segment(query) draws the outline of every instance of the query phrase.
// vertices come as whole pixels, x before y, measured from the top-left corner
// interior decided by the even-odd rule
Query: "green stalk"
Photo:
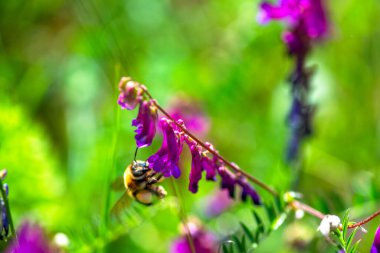
[[[186,235],[185,235],[190,247],[190,249],[192,253],[196,253],[196,252],[193,240],[189,227],[188,228],[186,213],[184,204],[180,195],[180,193],[174,180],[172,176],[170,179],[174,193],[176,196],[178,201],[179,207],[179,215],[182,223],[186,231]]]
[[[103,222],[102,226],[101,231],[102,236],[105,236],[108,227],[109,217],[109,210],[111,198],[111,191],[110,187],[111,181],[114,175],[116,148],[118,137],[120,125],[120,110],[117,104],[113,107],[115,108],[114,115],[115,115],[113,125],[114,126],[112,138],[111,147],[109,153],[109,159],[110,163],[108,167],[108,172],[106,176],[105,191],[106,192],[105,197],[105,202],[103,212]],[[118,64],[115,68],[115,81],[119,77],[120,67]],[[116,99],[114,97],[113,101],[117,101],[118,90],[117,92],[117,88],[114,92]],[[106,252],[105,247],[103,247],[103,252]]]

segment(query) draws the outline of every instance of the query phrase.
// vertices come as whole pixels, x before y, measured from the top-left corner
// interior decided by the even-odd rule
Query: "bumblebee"
[[[120,188],[124,188],[125,192],[115,204],[111,210],[111,214],[118,216],[117,215],[131,204],[131,200],[133,199],[142,204],[148,206],[154,204],[154,199],[158,197],[160,199],[164,198],[167,194],[166,190],[161,186],[155,184],[162,180],[162,174],[158,173],[153,170],[149,168],[149,163],[146,161],[133,160],[132,164],[128,165],[124,173],[123,179],[121,177],[114,181],[111,187],[115,190],[119,190]]]
[[[129,196],[141,203],[145,205],[150,205],[153,203],[153,199],[154,195],[161,199],[165,197],[167,193],[163,187],[155,185],[162,177],[162,175],[150,169],[147,161],[133,161],[133,163],[127,167],[124,173],[124,185],[126,189]]]

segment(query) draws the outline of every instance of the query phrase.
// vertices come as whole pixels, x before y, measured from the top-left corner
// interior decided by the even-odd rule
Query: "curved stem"
[[[325,216],[323,213],[315,209],[308,205],[298,201],[292,201],[292,202],[288,204],[293,208],[302,210],[322,220]],[[347,226],[348,229],[353,229],[357,227],[361,226],[369,222],[375,218],[380,215],[380,210],[377,211],[368,217],[364,219],[363,220]]]
[[[325,216],[326,215],[308,205],[298,201],[292,201],[289,205],[295,209],[299,209],[304,211],[322,220]]]
[[[244,171],[239,168],[238,166],[231,162],[230,162],[223,157],[214,150],[209,147],[196,137],[180,124],[169,115],[154,99],[148,91],[145,86],[141,85],[140,87],[142,88],[144,92],[154,103],[158,110],[162,112],[165,116],[175,123],[181,130],[189,136],[201,146],[208,151],[213,155],[222,161],[227,165],[233,170],[238,173],[239,173],[248,179],[255,184],[266,190],[266,191],[275,196],[279,195],[278,194],[274,189],[267,185],[263,182]]]
[[[179,206],[179,215],[182,223],[184,227],[185,232],[185,236],[187,241],[188,242],[191,253],[196,253],[196,251],[194,243],[188,223],[186,215],[185,208],[184,204],[181,198],[179,190],[178,190],[174,180],[171,177],[171,182],[173,190],[177,198],[177,199]]]
[[[369,222],[379,215],[380,215],[380,210],[376,211],[375,213],[363,220],[347,226],[349,227],[347,228],[352,229],[356,227],[361,226]]]

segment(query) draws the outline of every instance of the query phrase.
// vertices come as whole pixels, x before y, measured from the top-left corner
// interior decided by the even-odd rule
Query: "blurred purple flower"
[[[192,242],[194,249],[196,253],[217,253],[217,242],[215,236],[211,233],[202,228],[199,222],[188,222],[187,227],[189,228]],[[174,241],[171,246],[170,253],[191,253],[191,247],[189,244],[188,237],[187,239],[186,234],[183,230],[182,236]]]
[[[0,240],[5,240],[9,235],[10,227],[9,218],[8,218],[6,206],[5,201],[3,198],[0,198],[0,213],[1,217],[0,234]],[[3,182],[7,174],[7,170],[5,169],[4,169],[0,171],[0,180]],[[2,183],[4,192],[7,198],[9,193],[9,188],[7,184],[6,183]]]
[[[235,197],[235,191],[236,185],[239,185],[241,189],[241,199],[242,201],[246,201],[247,197],[249,196],[252,200],[254,204],[259,205],[261,204],[261,200],[259,196],[255,190],[247,181],[243,176],[236,175],[232,173],[227,169],[223,167],[220,167],[218,171],[220,176],[221,176],[221,188],[223,189],[227,189],[228,192],[230,197],[233,198]]]
[[[134,81],[127,77],[122,77],[122,78],[119,83],[119,90],[120,92],[118,100],[119,105],[124,109],[126,109],[130,110],[134,109],[141,100],[142,93],[142,89],[140,88],[140,84]]]
[[[183,145],[183,134],[181,130],[172,122],[166,118],[161,118],[159,123],[161,128],[163,132],[163,140],[161,148],[154,154],[147,159],[149,163],[151,168],[157,172],[161,173],[166,177],[174,176],[176,178],[180,177],[181,172],[178,166],[178,164]],[[182,124],[184,123],[181,121],[176,121]]]
[[[9,222],[6,209],[5,203],[3,199],[0,199],[0,205],[1,219],[0,236],[0,240],[3,240],[7,238],[9,234]]]
[[[297,98],[295,97],[293,100],[292,106],[288,118],[288,122],[291,132],[291,136],[288,144],[287,155],[287,160],[290,161],[294,160],[297,156],[299,150],[300,140],[312,134],[312,126],[311,122],[312,118],[312,108],[310,105],[304,104]]]
[[[132,126],[138,127],[135,131],[136,133],[135,137],[137,146],[140,148],[143,147],[150,146],[152,142],[156,132],[157,110],[152,100],[145,101],[141,101],[139,110],[137,118],[132,121]]]
[[[284,32],[282,37],[287,46],[289,54],[295,58],[294,69],[289,80],[292,86],[292,107],[289,113],[288,120],[291,135],[288,143],[287,158],[288,162],[294,161],[298,155],[299,147],[304,137],[311,135],[312,129],[311,125],[312,107],[308,102],[309,85],[311,72],[305,68],[305,60],[307,55],[311,49],[311,43],[326,36],[329,30],[326,11],[323,4],[323,0],[279,0],[277,6],[264,1],[260,6],[260,10],[258,18],[261,23],[266,23],[272,20],[278,20],[287,22],[290,27]]]
[[[305,34],[311,39],[317,39],[321,38],[327,34],[328,28],[328,24],[327,20],[326,13],[323,6],[322,0],[280,0],[277,6],[270,4],[272,3],[264,2],[260,5],[260,12],[258,18],[260,23],[264,24],[272,20],[281,20],[288,21],[292,29],[300,24],[304,29]]]
[[[205,135],[209,131],[210,123],[208,117],[204,113],[201,108],[201,107],[197,101],[190,99],[186,96],[182,96],[180,95],[175,98],[171,103],[169,107],[168,111],[172,118],[176,120],[182,119],[184,122],[188,130],[199,135]]]
[[[219,215],[231,206],[234,202],[234,200],[230,198],[229,193],[227,190],[223,189],[217,189],[217,191],[209,195],[206,199],[204,206],[205,206],[204,210],[207,217],[214,217]]]
[[[380,226],[379,226],[376,231],[374,241],[372,245],[370,253],[380,253]]]
[[[41,227],[37,225],[28,222],[24,222],[19,229],[17,237],[7,249],[4,253],[49,253],[54,252],[48,241]]]

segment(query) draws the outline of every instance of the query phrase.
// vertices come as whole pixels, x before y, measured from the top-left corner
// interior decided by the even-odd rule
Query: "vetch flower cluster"
[[[288,23],[288,28],[283,34],[282,38],[287,46],[289,55],[295,59],[294,69],[289,78],[291,84],[292,104],[288,116],[288,123],[290,130],[290,137],[288,142],[287,157],[287,161],[294,161],[298,157],[299,149],[303,139],[312,134],[312,125],[311,121],[314,108],[309,104],[308,97],[310,82],[311,71],[305,67],[305,59],[311,49],[312,42],[322,39],[327,35],[329,29],[328,26],[327,15],[322,0],[279,0],[277,6],[267,2],[261,3],[258,18],[259,22],[264,24],[272,20],[279,20]]]
[[[150,146],[154,137],[156,132],[157,110],[154,104],[154,101],[149,99],[144,99],[143,94],[143,87],[138,83],[134,81],[127,77],[123,77],[119,83],[119,88],[120,94],[118,100],[119,105],[124,109],[133,110],[139,103],[139,110],[137,118],[132,121],[132,125],[138,128],[134,131],[136,132],[135,138],[137,147],[141,148],[142,147]]]
[[[150,168],[166,177],[180,178],[181,170],[179,167],[179,161],[185,142],[190,150],[192,158],[189,180],[189,190],[195,194],[198,190],[198,184],[202,177],[203,172],[205,172],[205,179],[211,181],[216,181],[218,174],[221,179],[221,188],[228,190],[230,197],[235,197],[235,189],[239,187],[241,192],[240,196],[241,200],[246,201],[248,197],[252,199],[253,203],[258,205],[261,204],[260,198],[255,189],[248,182],[242,173],[233,173],[227,167],[224,161],[210,143],[204,143],[200,141],[187,130],[184,122],[180,119],[173,119],[166,111],[161,108],[148,92],[145,86],[133,81],[129,78],[123,77],[119,84],[120,93],[118,102],[122,108],[130,110],[139,105],[139,111],[136,119],[132,120],[132,125],[137,127],[135,137],[137,148],[146,147],[151,145],[156,132],[156,126],[159,110],[165,115],[159,119],[159,126],[162,130],[163,136],[162,144],[158,151],[148,158]],[[241,170],[234,164],[230,163],[235,170]]]

